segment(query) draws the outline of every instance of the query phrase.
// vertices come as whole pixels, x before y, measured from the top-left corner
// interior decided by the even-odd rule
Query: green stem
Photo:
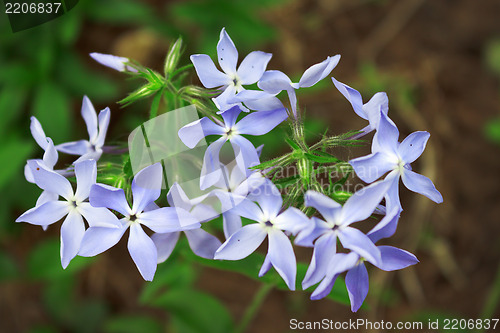
[[[257,313],[257,312],[263,303],[266,297],[275,285],[266,283],[267,284],[262,284],[254,296],[252,301],[247,308],[241,321],[237,328],[236,327],[235,333],[244,333],[247,329],[249,325]]]
[[[489,293],[489,296],[486,301],[481,314],[481,318],[485,319],[488,318],[492,318],[493,315],[498,305],[500,298],[500,265],[497,270],[497,272],[495,280],[493,284]]]

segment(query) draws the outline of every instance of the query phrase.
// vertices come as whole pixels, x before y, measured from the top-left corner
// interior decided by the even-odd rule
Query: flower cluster
[[[388,116],[388,99],[386,93],[378,92],[365,104],[359,92],[332,77],[333,84],[350,103],[355,113],[369,123],[364,129],[335,137],[324,136],[317,144],[307,145],[303,132],[303,113],[298,106],[297,90],[309,87],[326,78],[339,63],[340,55],[331,56],[307,69],[296,84],[282,71],[266,70],[272,54],[256,51],[249,53],[238,66],[238,51],[226,31],[222,29],[217,47],[217,59],[220,71],[208,55],[198,54],[190,58],[202,85],[211,91],[193,88],[176,91],[183,99],[189,90],[194,95],[214,98],[195,100],[206,116],[179,129],[178,136],[188,148],[193,149],[207,136],[212,140],[204,153],[199,183],[205,194],[196,198],[189,198],[179,183],[172,183],[167,194],[162,195],[163,171],[160,162],[150,165],[136,173],[130,185],[96,183],[97,163],[105,150],[104,143],[111,112],[107,107],[97,115],[89,99],[84,96],[82,114],[87,126],[90,139],[56,145],[45,135],[39,122],[33,116],[30,130],[35,140],[45,152],[42,159],[28,161],[25,169],[26,179],[44,190],[34,207],[15,220],[45,227],[64,218],[61,228],[61,261],[64,269],[75,256],[94,256],[114,246],[129,229],[128,251],[144,280],[152,280],[158,264],[168,259],[183,231],[193,252],[203,258],[219,260],[240,260],[255,252],[267,237],[268,251],[258,275],[263,276],[273,267],[291,290],[295,290],[297,265],[293,245],[313,248],[312,258],[302,284],[303,290],[316,285],[310,299],[319,299],[329,295],[337,278],[344,273],[353,312],[359,309],[368,293],[368,276],[365,261],[385,271],[401,269],[419,262],[414,255],[404,250],[389,246],[376,246],[377,241],[394,235],[403,208],[399,198],[399,178],[409,190],[421,194],[438,203],[442,202],[442,197],[428,178],[413,171],[411,165],[424,151],[429,136],[428,132],[414,132],[400,143],[398,128]],[[123,57],[93,53],[92,57],[102,64],[131,75],[148,79],[150,83],[136,92],[137,99],[163,93],[164,87],[177,73],[174,68],[178,57],[171,54],[167,57],[165,78]],[[284,122],[290,125],[291,135],[285,139],[292,149],[292,153],[264,162],[260,162],[260,151],[244,136],[258,136],[268,133]],[[345,179],[329,179],[329,187],[320,186],[318,179],[320,170],[341,170],[355,173],[367,185],[354,193],[339,190]],[[343,162],[332,154],[333,147],[358,145],[361,138],[374,130],[371,154]],[[59,152],[80,156],[70,167],[63,170],[54,170]],[[206,231],[202,226],[215,220],[222,215],[224,241]],[[297,174],[284,178],[276,177],[276,170],[293,164],[297,169]],[[220,157],[224,145],[232,147],[234,159],[229,163]],[[373,227],[365,234],[353,225],[369,219]],[[288,98],[285,105],[279,98],[284,90]],[[76,176],[76,191],[71,184],[72,176]],[[159,207],[162,196],[169,204]],[[126,102],[134,100],[131,94]],[[177,43],[171,50],[178,50]]]

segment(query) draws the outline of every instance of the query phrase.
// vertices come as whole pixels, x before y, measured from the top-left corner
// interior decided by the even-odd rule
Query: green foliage
[[[23,141],[11,140],[13,141],[8,141],[1,146],[0,147],[0,160],[3,166],[0,170],[0,189],[4,187],[11,179],[12,181],[12,176],[16,174],[21,172],[23,166],[32,150],[33,146],[32,142]]]
[[[497,118],[486,123],[484,130],[486,137],[491,141],[500,144],[500,118]]]
[[[103,329],[104,333],[134,333],[138,332],[159,333],[163,332],[162,325],[155,319],[151,317],[142,315],[121,315],[108,319],[105,323]]]
[[[500,40],[499,38],[491,40],[486,46],[485,51],[485,60],[486,64],[491,71],[498,76],[500,76]]]

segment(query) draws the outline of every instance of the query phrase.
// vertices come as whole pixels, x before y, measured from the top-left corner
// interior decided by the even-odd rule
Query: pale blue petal
[[[236,73],[236,67],[238,59],[238,52],[233,42],[225,30],[225,27],[221,31],[219,41],[217,45],[217,51],[218,61],[220,66],[224,72],[231,75]]]
[[[241,109],[240,107],[236,105],[227,110],[221,114],[223,118],[225,127],[227,129],[232,129],[236,123],[237,118],[240,113],[241,113]]]
[[[271,269],[272,265],[271,260],[269,255],[268,253],[265,257],[265,259],[259,271],[258,276],[261,277],[265,275]]]
[[[189,245],[193,252],[198,256],[208,259],[213,259],[216,251],[222,244],[218,238],[214,236],[199,227],[198,229],[188,230],[184,232],[188,240]]]
[[[224,128],[210,120],[206,117],[205,117],[186,125],[180,129],[179,128],[178,135],[179,137],[184,144],[191,149],[195,147],[203,138],[209,135],[222,135],[225,133]]]
[[[271,96],[260,99],[246,101],[245,104],[249,109],[254,110],[261,112],[263,112],[275,110],[284,108],[283,104],[277,97],[270,95]]]
[[[337,220],[342,209],[341,205],[325,195],[312,190],[308,190],[305,195],[305,207],[312,207],[319,211],[321,214],[328,222],[335,223]]]
[[[331,277],[325,277],[318,286],[313,292],[310,297],[311,300],[318,300],[326,297],[331,291],[335,283],[336,279],[338,275],[335,275]]]
[[[335,86],[342,94],[351,104],[356,114],[360,117],[367,120],[368,118],[363,108],[362,96],[358,91],[351,87],[345,84],[338,81],[332,77],[332,80]]]
[[[311,261],[305,276],[302,282],[302,287],[304,290],[317,283],[326,276],[327,271],[330,260],[335,255],[336,251],[336,246],[337,238],[334,233],[331,233],[323,235],[317,239],[314,245],[314,249]]]
[[[102,207],[95,207],[91,206],[89,202],[83,202],[78,205],[78,210],[88,223],[90,227],[97,227],[120,228],[121,224],[116,216],[110,211],[106,208]]]
[[[185,229],[190,229],[199,227],[200,225],[197,220],[186,211],[180,208],[170,207],[165,207],[154,210],[141,213],[138,219],[139,222],[154,231],[159,233],[163,233],[179,231]]]
[[[207,148],[204,155],[204,159],[201,173],[200,178],[200,189],[204,190],[213,185],[219,181],[222,175],[221,167],[221,163],[219,158],[219,154],[222,147],[227,140],[225,137],[221,137],[221,138],[210,144]]]
[[[303,212],[298,209],[294,207],[290,207],[277,216],[273,221],[273,225],[279,229],[288,231],[295,235],[299,232],[303,230],[313,224],[313,223]]]
[[[228,85],[221,94],[214,98],[211,99],[219,110],[216,114],[224,114],[228,110],[237,106],[241,111],[248,112],[250,111],[240,103],[234,103],[230,102],[236,94],[236,87],[232,84]]]
[[[209,88],[213,88],[227,85],[231,83],[231,79],[224,73],[218,70],[212,60],[208,55],[202,54],[197,54],[190,57],[199,78],[204,87]]]
[[[65,269],[69,264],[72,259],[76,256],[80,248],[81,243],[85,232],[85,226],[83,222],[82,216],[75,210],[71,210],[63,223],[61,227],[61,246],[60,250],[62,267]]]
[[[351,310],[356,313],[361,306],[368,293],[369,287],[368,273],[364,264],[359,264],[347,272],[346,276],[345,281],[349,296],[351,304]]]
[[[357,191],[347,200],[342,209],[340,218],[342,225],[348,225],[352,223],[362,221],[366,219],[371,215],[372,215],[375,209],[384,197],[389,189],[390,183],[383,181],[379,181],[363,188]]]
[[[379,127],[380,117],[381,112],[387,115],[388,111],[388,103],[389,103],[387,95],[385,92],[378,92],[365,104],[363,106],[363,111],[370,123],[370,130],[373,130]]]
[[[59,197],[60,196],[56,193],[47,191],[43,191],[37,200],[35,207],[36,206],[40,206],[45,203],[51,201],[57,201]]]
[[[162,167],[161,163],[155,163],[139,171],[134,178],[131,186],[133,197],[133,204],[132,209],[133,213],[137,213],[142,212],[147,205],[158,199],[161,193],[162,181]]]
[[[55,147],[58,151],[68,154],[75,155],[83,155],[91,151],[91,144],[86,140],[81,140],[77,141],[60,144]]]
[[[242,227],[241,217],[230,210],[228,211],[227,211],[222,214],[223,218],[223,227],[225,239],[227,239]]]
[[[342,229],[342,231],[338,233],[338,237],[343,247],[351,250],[365,259],[375,265],[379,263],[381,259],[380,251],[378,249],[369,238],[369,237],[357,229],[350,227]]]
[[[238,134],[259,135],[263,135],[269,132],[288,118],[287,111],[283,108],[278,110],[268,111],[253,112],[246,116],[237,123],[234,129],[236,130]]]
[[[294,241],[295,244],[300,246],[307,247],[314,247],[313,243],[317,238],[326,233],[331,231],[331,227],[324,221],[320,219],[312,216],[310,222],[303,230],[299,232]]]
[[[77,184],[77,188],[76,192],[75,197],[81,201],[85,200],[89,197],[90,191],[91,186],[96,183],[97,169],[95,160],[87,160],[75,164],[75,172]]]
[[[156,247],[157,251],[157,263],[161,263],[167,260],[171,254],[175,247],[178,241],[181,232],[173,232],[171,233],[156,233],[151,236],[151,238]]]
[[[137,72],[137,70],[129,66],[124,65],[129,62],[128,58],[118,56],[107,54],[103,54],[94,52],[89,55],[96,61],[105,66],[121,72],[128,71]]]
[[[216,218],[221,214],[212,207],[212,206],[204,204],[197,204],[191,209],[190,213],[195,219],[201,223],[207,222],[212,220]]]
[[[405,138],[400,144],[398,148],[398,152],[401,158],[406,165],[413,162],[422,154],[425,149],[428,140],[430,136],[429,132],[422,131],[418,131],[412,133]]]
[[[104,145],[105,140],[110,120],[110,110],[108,107],[100,111],[98,118],[99,122],[99,133],[95,141],[90,141],[95,143],[95,147],[100,148]]]
[[[102,184],[96,184],[92,185],[89,197],[89,201],[92,206],[97,207],[105,207],[117,211],[123,215],[127,217],[130,213],[130,209],[127,202],[123,189],[119,189],[108,185]]]
[[[380,246],[378,247],[381,252],[381,262],[377,267],[385,271],[390,271],[399,270],[415,264],[419,262],[415,255],[407,251],[397,248],[390,246]]]
[[[291,108],[294,116],[297,117],[297,99],[295,89],[288,89],[287,92],[289,99]]]
[[[56,149],[51,138],[47,138],[48,143],[47,144],[45,152],[43,156],[43,161],[45,165],[46,165],[48,169],[53,169],[58,160],[58,154]]]
[[[247,139],[239,135],[234,135],[230,140],[232,146],[233,146],[235,157],[238,167],[245,171],[248,176],[254,172],[247,168],[260,164],[259,157],[255,148],[251,142]]]
[[[243,199],[237,206],[231,210],[232,213],[251,220],[258,221],[262,221],[265,217],[261,209],[256,203],[248,199]]]
[[[82,118],[83,118],[86,124],[87,129],[89,136],[89,141],[94,143],[97,138],[98,134],[98,128],[97,115],[93,105],[88,97],[84,95],[83,99],[81,111]]]
[[[264,73],[258,83],[258,87],[263,90],[271,94],[275,95],[284,90],[292,89],[292,83],[290,79],[287,75],[280,71],[274,70],[269,70]]]
[[[269,237],[269,248],[268,252],[269,258],[273,266],[286,283],[290,290],[295,290],[296,274],[297,267],[296,264],[296,260],[292,245],[289,239],[282,231],[273,228],[272,227],[268,233]]]
[[[267,236],[266,230],[258,223],[256,224],[250,224],[243,227],[234,233],[230,238],[225,241],[215,254],[214,259],[233,260],[239,260],[245,258],[256,250],[261,244]]]
[[[314,65],[308,68],[304,73],[299,81],[299,85],[301,88],[310,87],[314,85],[318,82],[323,79],[335,68],[338,63],[340,59],[340,55],[336,55],[332,57],[327,57],[327,59],[320,63]]]
[[[269,220],[273,220],[277,216],[281,209],[283,203],[282,199],[281,194],[277,188],[270,180],[266,179],[263,185],[256,189],[252,193],[249,197],[249,199],[258,203],[260,207],[265,218]]]
[[[396,126],[392,120],[385,114],[382,112],[379,114],[381,115],[378,127],[373,139],[372,146],[372,152],[383,152],[386,154],[393,156],[397,156],[398,140],[399,136],[399,132]]]
[[[73,190],[69,181],[63,176],[53,171],[49,170],[41,163],[35,160],[29,160],[28,163],[34,178],[36,185],[45,190],[56,193],[68,200],[72,198],[73,194]]]
[[[408,189],[414,192],[419,193],[427,197],[433,201],[437,203],[443,203],[443,198],[439,191],[435,187],[431,180],[424,176],[414,172],[410,170],[404,170],[401,176],[404,184]]]
[[[47,142],[47,138],[40,123],[36,117],[33,116],[31,117],[30,130],[33,137],[37,143],[42,149],[46,150]]]
[[[180,185],[176,182],[171,186],[168,193],[167,194],[167,200],[170,206],[172,207],[176,207],[184,209],[188,211],[190,211],[192,207],[192,205],[189,199]]]
[[[154,277],[157,266],[157,252],[155,244],[138,223],[132,223],[130,226],[130,233],[127,247],[132,258],[143,278],[147,281],[152,281]]]
[[[326,297],[331,291],[336,279],[339,274],[348,270],[355,266],[360,257],[356,254],[352,252],[347,254],[343,253],[338,253],[333,256],[329,262],[326,276],[311,295],[311,300],[317,300]]]
[[[40,205],[30,209],[17,218],[15,222],[26,222],[31,224],[45,226],[54,223],[58,221],[62,218],[69,213],[70,208],[67,202],[59,201],[49,201]]]
[[[367,235],[372,241],[374,243],[381,239],[391,237],[395,232],[397,228],[398,223],[401,212],[401,208],[397,206],[394,206],[391,211],[387,211],[386,216],[373,228],[372,228]]]
[[[128,229],[128,225],[124,224],[121,228],[93,227],[87,229],[81,243],[80,249],[78,255],[86,257],[91,257],[99,254],[107,250],[117,244],[123,235],[126,230]]]
[[[241,63],[237,71],[237,74],[240,80],[242,85],[247,85],[256,83],[262,76],[265,71],[268,64],[272,56],[272,54],[259,51],[253,51],[246,56]]]
[[[398,164],[390,158],[385,154],[381,152],[375,153],[360,157],[349,161],[349,163],[353,168],[357,176],[362,180],[368,183],[371,183],[383,176],[387,172],[396,168]]]

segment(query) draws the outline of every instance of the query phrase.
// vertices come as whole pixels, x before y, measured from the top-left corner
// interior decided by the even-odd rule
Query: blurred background
[[[40,191],[24,180],[23,169],[26,159],[43,156],[29,132],[30,115],[35,115],[56,143],[86,138],[86,128],[79,114],[83,95],[89,96],[98,110],[110,105],[113,114],[107,143],[125,141],[130,131],[147,118],[149,101],[122,108],[115,103],[137,87],[137,82],[125,80],[123,75],[96,63],[87,55],[92,51],[129,57],[161,72],[168,45],[181,35],[187,46],[183,63],[189,63],[188,54],[205,53],[213,56],[221,27],[225,27],[239,50],[240,59],[253,49],[274,53],[268,68],[282,70],[296,80],[310,66],[340,52],[342,59],[331,75],[361,91],[366,102],[375,92],[386,91],[390,101],[389,115],[398,124],[402,138],[417,129],[431,132],[430,143],[414,169],[431,178],[443,195],[445,203],[438,205],[421,196],[402,190],[403,215],[396,235],[387,242],[415,253],[421,262],[412,268],[390,273],[370,269],[370,291],[364,308],[354,315],[347,306],[330,300],[310,301],[306,292],[272,291],[264,300],[246,332],[288,332],[291,317],[303,321],[330,319],[336,321],[364,318],[374,321],[424,321],[448,318],[499,318],[500,270],[500,0],[255,0],[141,1],[121,0],[79,1],[67,14],[37,27],[13,33],[5,14],[0,14],[0,194],[0,332],[50,333],[55,332],[231,332],[234,324],[240,321],[259,286],[259,281],[241,274],[207,268],[176,254],[159,267],[154,283],[144,283],[127,253],[125,241],[96,259],[76,258],[64,272],[59,263],[59,223],[44,231],[38,226],[13,223],[20,214],[33,206]],[[315,87],[299,91],[299,104],[306,107],[309,132],[338,134],[365,126],[328,78]],[[266,139],[265,157],[273,156],[287,148],[278,135],[275,140]],[[297,250],[298,259],[308,264],[311,251]],[[348,156],[361,156],[369,151],[369,147],[351,149]],[[199,82],[194,74],[190,81]]]

